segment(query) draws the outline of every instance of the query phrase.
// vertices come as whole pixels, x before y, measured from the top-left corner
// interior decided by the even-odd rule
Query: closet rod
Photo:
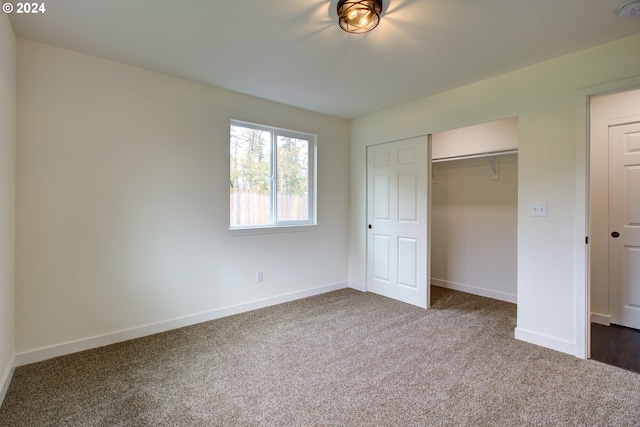
[[[432,160],[432,163],[437,163],[449,161],[469,159],[480,158],[488,158],[507,155],[513,154],[517,154],[518,150],[517,149],[513,150],[499,151],[493,152],[489,152],[482,154],[468,155],[445,157]]]

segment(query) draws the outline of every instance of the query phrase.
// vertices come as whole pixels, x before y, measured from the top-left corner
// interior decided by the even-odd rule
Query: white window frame
[[[271,165],[270,188],[270,216],[271,220],[269,224],[229,226],[229,232],[234,235],[268,234],[275,233],[309,231],[317,229],[317,179],[316,168],[317,146],[317,136],[313,134],[231,119],[230,130],[232,126],[244,127],[271,133],[271,155],[270,159]],[[277,141],[279,136],[287,137],[305,140],[309,142],[308,163],[308,208],[309,216],[308,220],[277,221]],[[229,159],[231,159],[231,133],[229,135]]]

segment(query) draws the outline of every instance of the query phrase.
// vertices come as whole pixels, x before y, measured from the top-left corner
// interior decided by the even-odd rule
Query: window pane
[[[270,199],[271,173],[270,169],[271,161],[271,132],[232,125],[230,143],[230,226],[249,225],[261,225],[270,224]]]
[[[277,221],[309,220],[309,205],[308,201],[309,193],[309,141],[290,137],[277,136],[277,172],[276,176],[277,188]]]

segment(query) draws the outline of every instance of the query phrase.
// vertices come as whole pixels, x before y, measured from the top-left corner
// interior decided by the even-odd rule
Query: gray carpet
[[[640,426],[640,375],[593,361],[585,361],[513,339],[515,305],[439,288],[432,288],[432,309],[426,311],[372,294],[343,290],[18,368],[0,411],[0,426],[446,426]]]

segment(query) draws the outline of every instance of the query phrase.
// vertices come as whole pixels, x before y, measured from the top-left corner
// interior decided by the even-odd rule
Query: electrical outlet
[[[263,281],[263,271],[256,271],[256,282],[258,282],[258,283]]]
[[[546,217],[547,215],[547,203],[532,203],[530,206],[530,216],[535,217]]]

